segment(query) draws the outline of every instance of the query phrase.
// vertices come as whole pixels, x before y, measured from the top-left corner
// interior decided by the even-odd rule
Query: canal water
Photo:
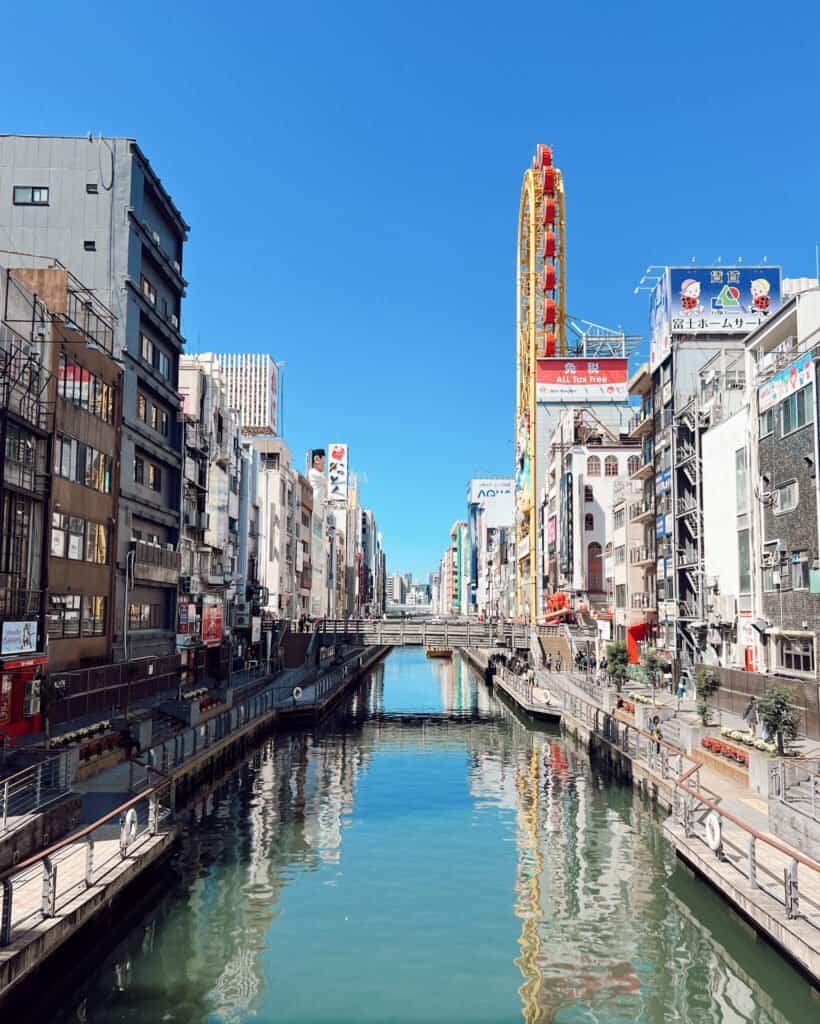
[[[658,814],[629,789],[600,779],[582,751],[553,730],[522,722],[461,659],[429,661],[420,650],[404,649],[389,655],[320,729],[274,735],[256,755],[192,810],[191,822],[173,860],[173,883],[150,911],[81,980],[60,1011],[40,1020],[101,1023],[286,1022],[293,1024],[373,1022],[601,1022],[785,1022],[803,1024],[820,1019],[820,1009],[804,980],[735,918],[706,886],[687,875],[663,837]]]

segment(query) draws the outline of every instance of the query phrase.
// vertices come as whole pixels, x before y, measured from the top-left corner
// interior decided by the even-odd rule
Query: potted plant
[[[760,717],[768,735],[774,739],[777,754],[783,757],[785,753],[785,741],[792,741],[797,738],[801,712],[794,702],[794,690],[782,684],[771,684],[758,703]]]
[[[606,653],[606,670],[615,684],[617,692],[621,693],[624,681],[627,677],[629,665],[629,658],[626,644],[622,641],[617,641],[608,645]]]

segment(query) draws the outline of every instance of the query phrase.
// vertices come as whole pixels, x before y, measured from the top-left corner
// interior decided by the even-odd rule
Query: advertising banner
[[[666,469],[657,474],[655,482],[655,488],[656,494],[662,494],[670,490],[672,486],[671,469]]]
[[[573,496],[572,489],[573,477],[570,472],[561,477],[560,484],[559,514],[560,518],[560,538],[559,567],[562,574],[571,577],[573,569],[573,533],[572,529],[573,507]]]
[[[36,651],[37,641],[37,620],[15,622],[11,621],[4,622],[2,628],[2,654],[29,653]]]
[[[671,353],[671,330],[669,304],[669,297],[668,270],[664,270],[663,275],[657,284],[652,294],[650,302],[650,368],[653,372]]]
[[[213,647],[221,645],[223,630],[223,603],[219,600],[210,600],[207,596],[203,599],[202,616],[202,639],[205,646]]]
[[[348,465],[348,444],[332,443],[329,446],[328,485],[328,500],[333,502],[346,503],[347,499],[349,470]]]
[[[770,315],[778,309],[781,303],[781,271],[779,267],[762,266],[756,267],[701,267],[669,268],[669,313],[672,333],[745,334],[757,327]]]
[[[510,478],[482,478],[470,480],[468,493],[468,504],[478,506],[483,512],[482,520],[485,527],[491,529],[512,526],[514,521],[514,481]]]
[[[775,375],[758,389],[759,412],[763,413],[786,398],[814,381],[814,364],[811,354],[806,354],[795,361]]]
[[[628,377],[628,360],[620,358],[601,358],[597,359],[575,358],[546,358],[537,360],[536,373],[536,397],[538,402],[551,402],[626,401],[628,397],[627,387]]]
[[[557,516],[551,515],[548,520],[547,532],[548,544],[548,551],[550,555],[554,555],[557,533]]]

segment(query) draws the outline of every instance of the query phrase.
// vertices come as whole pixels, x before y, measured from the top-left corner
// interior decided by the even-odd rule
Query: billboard
[[[328,501],[346,503],[348,487],[348,444],[332,443],[329,446],[328,485]]]
[[[468,504],[477,506],[483,510],[483,524],[488,530],[512,526],[514,521],[514,481],[510,478],[477,478],[471,480],[468,489]]]
[[[779,267],[760,266],[754,267],[737,266],[733,267],[705,267],[668,268],[669,312],[672,333],[745,334],[757,327],[772,313],[779,308],[781,301],[781,271]]]
[[[560,478],[559,526],[560,534],[559,559],[559,567],[562,574],[568,577],[572,576],[573,568],[573,477],[572,473],[567,473]]]
[[[7,621],[2,624],[2,654],[29,653],[36,651],[37,641],[37,623],[35,619],[30,621]]]
[[[202,640],[204,645],[209,647],[220,646],[223,632],[223,605],[221,600],[210,598],[206,595],[203,599],[202,614]]]
[[[670,297],[667,278],[668,274],[665,270],[663,276],[658,282],[652,294],[650,302],[650,368],[653,372],[669,355],[671,351],[671,330],[669,306]]]
[[[569,402],[626,401],[628,397],[628,360],[624,358],[546,358],[536,360],[536,397],[538,402]]]
[[[814,365],[812,355],[809,353],[796,360],[772,377],[758,389],[759,412],[763,413],[796,392],[814,381]]]

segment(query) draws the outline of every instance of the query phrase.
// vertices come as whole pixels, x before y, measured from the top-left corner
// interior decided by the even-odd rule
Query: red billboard
[[[223,607],[222,602],[216,603],[203,603],[202,614],[202,641],[205,646],[219,646],[222,640],[223,628]]]
[[[537,360],[536,377],[536,397],[539,402],[553,402],[626,401],[628,397],[627,385],[628,379],[628,360],[624,358],[543,358]]]

